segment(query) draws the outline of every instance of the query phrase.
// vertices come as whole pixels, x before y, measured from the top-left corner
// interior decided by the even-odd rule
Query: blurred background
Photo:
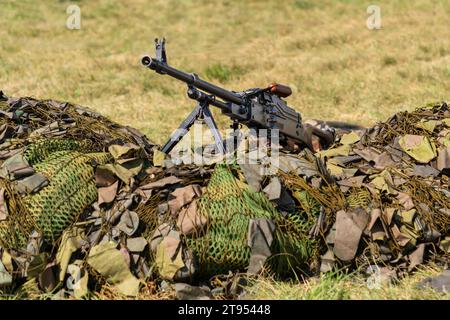
[[[67,101],[89,107],[120,123],[136,127],[157,143],[162,143],[196,104],[186,96],[186,85],[176,80],[150,71],[141,66],[140,59],[145,52],[154,55],[154,37],[165,36],[169,64],[182,70],[199,74],[202,78],[235,91],[264,86],[274,81],[292,86],[293,94],[286,101],[306,118],[344,121],[369,126],[400,110],[411,110],[430,102],[450,100],[450,0],[389,1],[337,0],[314,1],[310,0],[271,1],[132,0],[122,1],[92,0],[66,1],[0,0],[0,88],[9,96],[30,96]],[[371,15],[367,11],[368,5],[376,5],[380,8],[381,29],[368,29],[367,22]],[[80,29],[69,29],[66,24],[74,17],[65,10],[75,4],[80,10]],[[229,120],[218,117],[219,123],[223,129]]]

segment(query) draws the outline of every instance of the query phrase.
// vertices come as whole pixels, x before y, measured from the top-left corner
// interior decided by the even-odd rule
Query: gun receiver
[[[168,65],[165,47],[165,38],[160,40],[155,39],[156,53],[156,59],[146,56],[142,57],[141,64],[162,75],[166,74],[186,83],[188,87],[188,96],[198,102],[197,106],[179,127],[163,147],[161,151],[168,153],[189,129],[197,118],[203,118],[213,133],[218,150],[222,153],[226,151],[219,131],[209,109],[209,104],[221,109],[223,113],[231,118],[234,122],[233,128],[237,129],[239,122],[255,129],[279,129],[280,139],[286,144],[292,144],[303,145],[313,150],[312,135],[317,136],[325,147],[334,141],[334,133],[316,128],[303,126],[300,114],[288,106],[282,98],[288,97],[292,92],[288,86],[272,83],[268,87],[251,89],[241,92],[230,91],[200,79],[198,75],[183,72]],[[218,98],[224,101],[217,100]]]

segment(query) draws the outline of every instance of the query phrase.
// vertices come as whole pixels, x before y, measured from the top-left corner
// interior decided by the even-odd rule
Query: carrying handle
[[[290,87],[285,85],[274,83],[270,83],[267,89],[272,93],[275,94],[280,97],[285,98],[291,95],[292,93],[292,91]]]

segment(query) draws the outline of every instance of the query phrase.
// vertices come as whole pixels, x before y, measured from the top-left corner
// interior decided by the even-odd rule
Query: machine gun
[[[160,74],[166,74],[184,82],[188,85],[187,96],[197,101],[197,105],[161,149],[165,153],[169,153],[182,138],[197,119],[202,119],[212,132],[218,151],[223,154],[228,151],[225,145],[209,108],[210,105],[220,108],[223,114],[233,119],[232,129],[237,130],[242,123],[250,128],[259,129],[265,129],[271,131],[277,128],[281,145],[293,147],[306,147],[312,150],[317,149],[313,142],[313,136],[319,139],[321,148],[327,148],[334,140],[334,130],[322,130],[315,127],[304,125],[300,114],[288,106],[282,98],[288,97],[292,92],[288,86],[274,83],[265,88],[256,88],[239,92],[229,91],[201,79],[195,74],[189,74],[174,68],[168,65],[165,47],[165,38],[159,40],[155,38],[156,58],[144,56],[141,61],[143,65]]]

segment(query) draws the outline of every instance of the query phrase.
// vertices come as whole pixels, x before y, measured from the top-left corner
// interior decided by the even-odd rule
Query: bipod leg
[[[216,146],[221,154],[225,154],[226,150],[225,149],[224,143],[220,133],[214,120],[210,110],[209,109],[208,105],[203,106],[203,114],[204,120],[208,126],[212,133],[215,141]]]
[[[191,112],[170,137],[161,150],[163,152],[167,154],[172,150],[175,145],[179,142],[188,131],[193,124],[196,119],[200,116],[203,111],[200,103],[198,103],[194,110]]]

